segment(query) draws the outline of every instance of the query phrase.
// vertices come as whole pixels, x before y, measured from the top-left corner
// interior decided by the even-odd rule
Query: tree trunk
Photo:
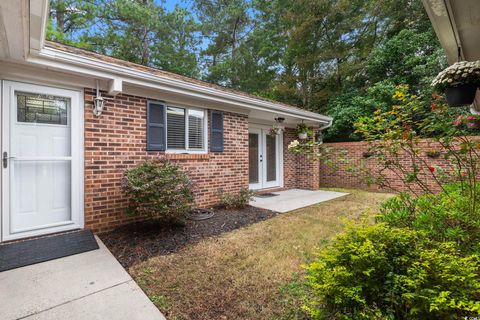
[[[65,10],[66,10],[64,1],[62,0],[58,0],[57,5],[56,11],[57,25],[57,30],[63,34],[64,33],[65,23]]]
[[[240,22],[240,17],[237,17],[235,22],[232,34],[231,54],[231,56],[232,61],[235,55],[237,38],[237,32],[238,26]]]
[[[336,63],[336,81],[337,87],[338,89],[342,88],[342,79],[340,69],[341,60],[338,58],[335,59]]]
[[[148,29],[145,25],[144,30],[144,34],[142,42],[143,46],[143,51],[141,63],[143,65],[148,65],[149,54],[148,41]]]
[[[233,30],[232,35],[231,54],[231,58],[232,62],[235,58],[237,45],[237,33],[238,27],[241,21],[240,17],[237,17],[235,21]],[[233,71],[231,78],[231,83],[233,87],[236,87],[239,82],[238,77],[238,75],[234,72]]]

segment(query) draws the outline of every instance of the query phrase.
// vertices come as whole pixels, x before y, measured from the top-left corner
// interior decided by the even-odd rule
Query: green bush
[[[363,117],[355,125],[359,134],[369,141],[369,152],[378,165],[373,176],[364,165],[366,176],[380,185],[395,190],[395,186],[390,184],[388,174],[394,174],[401,179],[409,193],[402,193],[383,204],[374,225],[351,226],[327,247],[319,252],[314,261],[307,266],[307,283],[309,287],[305,308],[314,319],[480,319],[480,191],[478,175],[480,167],[479,141],[469,137],[459,117],[451,117],[458,110],[450,110],[438,95],[434,95],[430,110],[426,109],[419,96],[408,92],[408,87],[402,85],[397,87],[393,97],[395,104],[387,110],[377,110],[372,117]],[[453,171],[433,167],[429,160],[422,158],[421,138],[431,137],[441,146],[444,159],[452,165]]]
[[[405,228],[395,228],[381,223],[376,225],[353,227],[348,227],[345,233],[339,235],[333,243],[317,253],[315,260],[307,266],[307,283],[311,290],[305,308],[313,319],[459,319],[465,316],[480,316],[480,259],[477,255],[463,256],[455,242],[433,242],[420,232]]]
[[[243,208],[247,206],[252,198],[255,194],[255,192],[246,188],[241,188],[238,193],[226,193],[220,190],[220,203],[223,207],[231,209],[234,208]]]
[[[471,189],[463,189],[461,184],[453,184],[444,186],[444,191],[436,195],[426,194],[415,198],[407,193],[403,193],[396,197],[390,199],[382,204],[380,213],[377,217],[377,221],[384,222],[393,227],[405,227],[414,229],[422,232],[431,239],[438,241],[450,241],[458,243],[461,249],[466,252],[475,252],[480,253],[480,210],[478,201],[471,201],[472,194],[470,192]],[[480,188],[477,187],[476,195],[480,195]]]
[[[191,189],[191,182],[185,173],[177,166],[168,161],[146,161],[131,169],[125,171],[122,186],[123,190],[130,200],[127,209],[128,214],[136,216],[150,216],[168,222],[182,222],[191,208],[193,201],[193,195]]]

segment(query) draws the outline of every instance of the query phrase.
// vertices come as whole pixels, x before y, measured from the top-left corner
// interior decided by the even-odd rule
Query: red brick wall
[[[327,165],[323,162],[319,164],[320,170],[320,187],[358,188],[367,190],[382,191],[408,191],[409,187],[415,192],[422,190],[415,184],[404,185],[402,176],[398,176],[393,172],[388,170],[383,172],[391,188],[387,187],[381,188],[375,184],[369,185],[365,179],[366,175],[358,175],[358,173],[367,171],[374,177],[378,176],[377,172],[381,167],[374,159],[363,156],[368,150],[368,142],[346,142],[344,143],[326,143],[325,146],[334,148],[336,156],[332,157],[333,165]],[[421,149],[420,156],[426,163],[421,166],[422,173],[419,175],[424,183],[434,190],[439,190],[439,186],[434,180],[433,176],[428,172],[428,166],[442,169],[449,172],[453,169],[452,163],[446,159],[441,155],[437,158],[431,158],[427,156],[426,151],[435,149],[442,151],[441,146],[436,142],[429,140],[421,140],[417,147]],[[404,156],[401,160],[407,168],[411,166],[411,161],[408,157]],[[352,171],[348,168],[357,168],[356,174],[352,174]],[[346,164],[340,159],[347,159]],[[364,169],[358,171],[359,167]]]
[[[312,161],[305,156],[297,155],[293,154],[288,151],[288,146],[290,142],[298,138],[295,129],[286,128],[284,132],[284,188],[296,188],[314,190],[319,189],[320,169],[318,162]]]
[[[145,159],[162,158],[166,157],[179,164],[187,173],[194,183],[196,206],[208,206],[218,202],[218,192],[221,187],[226,192],[238,192],[241,187],[248,187],[248,117],[243,115],[224,112],[224,152],[198,155],[168,154],[161,152],[146,152],[146,98],[131,96],[121,94],[107,101],[105,110],[99,118],[92,114],[94,89],[85,89],[85,174],[85,227],[90,228],[97,232],[105,231],[133,220],[125,215],[126,200],[121,189],[121,180],[124,170],[134,166]]]

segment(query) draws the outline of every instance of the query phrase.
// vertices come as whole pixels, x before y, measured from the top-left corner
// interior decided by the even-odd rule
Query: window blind
[[[185,134],[186,136],[185,127],[185,109],[176,107],[172,107],[168,106],[167,109],[167,149],[185,149]]]
[[[188,110],[188,140],[190,149],[204,149],[204,112],[196,110]]]

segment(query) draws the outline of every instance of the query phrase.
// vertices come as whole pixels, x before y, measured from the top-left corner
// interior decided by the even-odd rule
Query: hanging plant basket
[[[367,159],[368,158],[372,157],[374,155],[373,152],[368,151],[364,151],[362,154],[362,157]]]
[[[469,83],[467,84],[462,84],[455,86],[445,88],[446,99],[448,104],[453,107],[458,107],[471,104],[474,102],[477,89],[477,85]]]
[[[299,123],[296,128],[296,132],[299,139],[304,140],[306,140],[310,134],[313,138],[313,130],[304,123],[302,122],[303,123]]]
[[[432,150],[428,150],[424,153],[428,156],[426,157],[433,158],[439,158],[441,154],[440,151],[439,151],[435,149],[430,149]]]
[[[300,132],[302,133],[298,133],[298,138],[303,140],[307,139],[308,135],[306,132]]]
[[[441,92],[445,92],[447,103],[453,107],[458,107],[472,104],[474,101],[477,88],[480,86],[480,60],[476,61],[461,61],[457,62],[443,70],[433,79],[432,86],[437,90]]]

